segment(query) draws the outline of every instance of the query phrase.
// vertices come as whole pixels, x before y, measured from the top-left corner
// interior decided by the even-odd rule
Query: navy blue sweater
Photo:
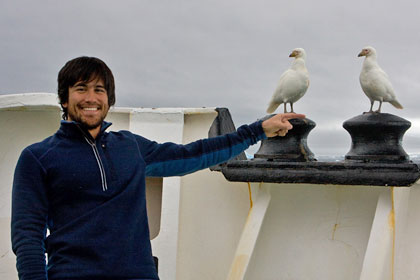
[[[11,233],[13,250],[17,257],[17,268],[20,280],[35,279],[158,279],[152,256],[146,210],[145,189],[145,176],[163,177],[184,175],[225,161],[235,156],[251,145],[265,137],[260,121],[238,128],[237,132],[213,138],[200,140],[186,145],[170,143],[159,144],[127,131],[113,132],[108,133],[104,130],[111,124],[104,122],[98,135],[95,140],[76,123],[62,121],[60,129],[52,136],[39,143],[34,144],[24,149],[18,161],[13,184]],[[47,227],[51,233],[46,237]],[[46,264],[45,251],[49,259]]]

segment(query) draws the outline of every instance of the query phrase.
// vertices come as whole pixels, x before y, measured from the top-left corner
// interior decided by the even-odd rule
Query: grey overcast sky
[[[306,64],[310,74],[311,84],[305,96],[294,105],[295,111],[307,114],[317,125],[308,138],[309,148],[317,155],[329,154],[344,155],[350,149],[350,137],[342,127],[343,122],[369,109],[370,103],[362,91],[358,79],[363,59],[356,56],[364,46],[371,45],[377,49],[379,64],[389,75],[403,110],[397,110],[387,103],[383,105],[382,111],[400,116],[412,122],[412,126],[404,138],[404,148],[409,153],[420,153],[420,114],[418,110],[420,95],[420,1],[356,0],[350,1],[328,0],[313,1],[309,0],[291,1],[267,0],[204,0],[198,1],[156,0],[128,0],[120,1],[86,0],[59,1],[55,0],[1,0],[0,8],[0,94],[32,92],[56,92],[56,77],[59,70],[68,60],[81,55],[95,56],[104,60],[111,68],[116,79],[117,99],[116,106],[143,107],[228,107],[237,126],[266,116],[265,110],[279,78],[292,62],[288,56],[295,47],[303,47],[307,53]]]

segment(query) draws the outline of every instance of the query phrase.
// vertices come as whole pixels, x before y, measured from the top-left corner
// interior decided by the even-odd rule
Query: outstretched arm
[[[278,114],[264,121],[262,124],[263,129],[267,137],[284,136],[287,134],[288,130],[292,129],[294,127],[290,124],[289,120],[291,119],[300,118],[305,118],[304,114],[289,113],[286,113],[282,114]]]
[[[141,152],[146,164],[146,176],[155,176],[159,177],[174,176],[180,176],[224,162],[236,156],[246,149],[251,145],[255,144],[266,137],[262,127],[262,119],[249,125],[242,125],[234,132],[209,138],[199,140],[183,145],[168,142],[160,144],[137,135],[135,136]]]
[[[159,144],[137,135],[136,138],[146,163],[146,175],[162,177],[165,176],[178,176],[190,173],[228,160],[239,154],[250,146],[267,137],[273,137],[279,135],[284,136],[292,127],[288,120],[295,118],[304,118],[306,115],[291,113],[276,115],[269,119],[264,121],[258,121],[249,125],[243,125],[235,132],[211,138],[199,140],[193,142],[185,145],[180,145],[172,143],[167,143]]]

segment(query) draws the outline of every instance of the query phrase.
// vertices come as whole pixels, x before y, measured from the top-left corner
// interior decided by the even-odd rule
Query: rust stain
[[[333,228],[332,236],[332,240],[335,240],[335,233],[339,225],[340,224],[335,223],[334,227]]]
[[[333,227],[332,238],[332,240],[335,240],[335,234],[340,224],[339,223],[339,219],[341,211],[341,200],[340,196],[341,192],[342,189],[339,187],[337,189],[336,195],[337,211],[336,216],[335,223]]]
[[[394,280],[395,270],[394,271],[395,255],[395,214],[394,195],[394,187],[392,187],[390,188],[391,192],[391,203],[392,207],[388,217],[388,222],[390,229],[392,232],[392,241],[391,268],[391,279]]]
[[[250,198],[250,209],[252,209],[253,205],[252,195],[251,186],[250,182],[248,182],[249,200]]]
[[[308,154],[306,152],[305,147],[301,144],[299,144],[299,148],[304,157],[305,160],[308,161]]]
[[[243,275],[245,271],[245,267],[248,261],[249,257],[248,255],[243,254],[235,257],[230,274],[229,279],[230,280],[238,280],[242,279],[244,275]]]

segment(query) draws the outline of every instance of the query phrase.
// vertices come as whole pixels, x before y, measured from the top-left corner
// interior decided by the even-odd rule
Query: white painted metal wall
[[[159,258],[159,273],[162,280],[180,279],[187,280],[251,279],[266,280],[282,279],[305,280],[310,279],[413,280],[420,279],[420,241],[420,185],[416,184],[409,188],[296,184],[234,183],[226,181],[221,173],[206,169],[187,176],[147,180],[148,205],[153,251]],[[0,279],[17,279],[15,267],[15,257],[10,248],[10,203],[12,178],[17,158],[23,148],[54,133],[59,126],[60,112],[55,94],[27,94],[0,96],[0,179]],[[106,120],[113,122],[112,130],[126,129],[154,140],[184,143],[206,137],[209,128],[216,115],[214,109],[148,109],[116,108],[111,111]]]
[[[0,279],[17,279],[15,265],[15,256],[11,250],[10,226],[11,204],[11,191],[14,169],[21,151],[28,145],[39,141],[55,132],[59,126],[60,117],[59,110],[55,96],[46,94],[29,94],[23,95],[0,96],[0,103],[0,179]]]

